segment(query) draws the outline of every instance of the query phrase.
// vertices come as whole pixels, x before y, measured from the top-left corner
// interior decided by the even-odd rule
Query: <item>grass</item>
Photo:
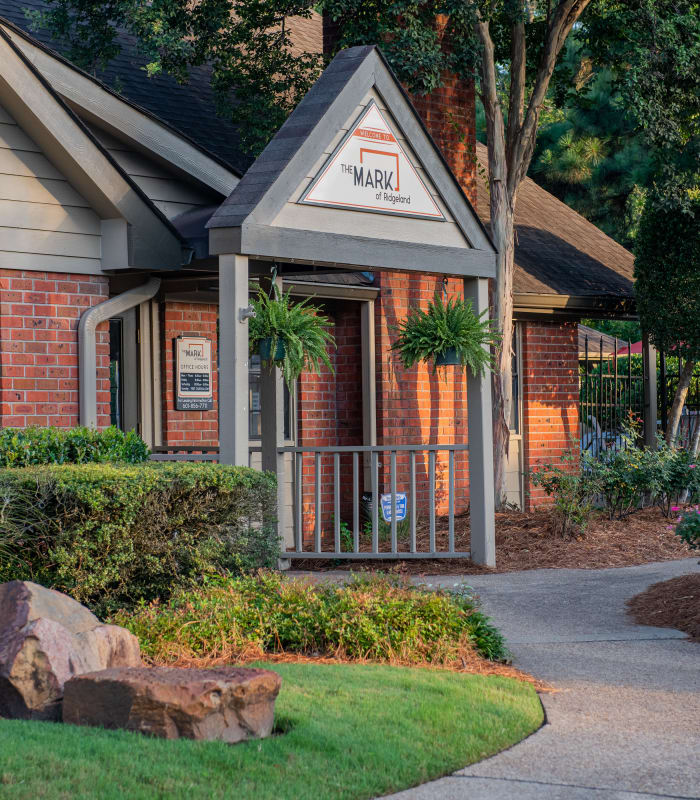
[[[272,666],[284,679],[276,707],[276,725],[285,734],[232,746],[216,743],[156,740],[129,733],[34,722],[0,720],[0,796],[5,800],[79,800],[89,798],[128,800],[235,798],[239,800],[370,798],[425,782],[486,757],[517,742],[540,726],[544,715],[532,686],[507,678],[378,665],[326,665],[291,663]]]

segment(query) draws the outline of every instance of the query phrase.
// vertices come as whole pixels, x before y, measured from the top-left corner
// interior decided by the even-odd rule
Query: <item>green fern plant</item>
[[[255,317],[249,320],[249,336],[251,353],[257,350],[264,339],[270,339],[271,360],[279,366],[290,391],[303,370],[319,373],[323,364],[333,373],[333,367],[328,354],[329,348],[335,348],[335,340],[330,331],[331,321],[321,313],[319,308],[310,304],[310,297],[298,303],[291,300],[290,292],[282,293],[275,284],[273,297],[259,288],[251,302],[255,311]],[[284,346],[284,356],[278,360],[274,358],[280,340]]]
[[[457,297],[445,300],[437,292],[426,310],[415,308],[410,309],[407,318],[396,326],[398,336],[391,349],[397,352],[404,367],[409,369],[419,362],[434,360],[434,372],[439,365],[439,360],[452,350],[461,369],[468,368],[476,375],[483,375],[485,371],[493,369],[493,358],[488,349],[500,342],[500,336],[494,329],[491,321],[483,318],[485,311],[478,315],[474,313],[471,301]]]

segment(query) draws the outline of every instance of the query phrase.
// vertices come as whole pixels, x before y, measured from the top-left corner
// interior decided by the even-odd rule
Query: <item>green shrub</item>
[[[599,486],[589,470],[585,469],[580,454],[571,449],[563,458],[565,466],[561,467],[550,464],[540,469],[533,470],[529,475],[531,483],[536,486],[541,486],[547,495],[554,499],[554,515],[562,537],[579,534],[584,534],[594,509],[594,500],[599,491]]]
[[[504,661],[508,655],[501,635],[480,611],[466,588],[455,592],[423,590],[384,576],[361,577],[344,586],[287,580],[278,574],[261,572],[254,576],[214,581],[205,588],[178,592],[165,604],[156,603],[116,614],[111,620],[130,629],[139,638],[145,654],[158,663],[190,662],[230,662],[267,653],[289,653],[408,663],[449,663],[457,660],[465,648],[475,648],[484,658]]]
[[[636,446],[637,437],[635,428],[627,427],[622,436],[624,446],[620,451],[607,453],[598,458],[584,457],[584,469],[590,474],[592,482],[598,486],[609,518],[622,519],[645,505],[656,504],[667,517],[671,514],[671,505],[678,502],[687,489],[693,498],[700,492],[700,476],[695,469],[694,462],[688,451],[671,447],[659,436],[655,450]]]
[[[276,506],[275,478],[271,475],[250,469],[211,464],[150,463],[139,465],[94,464],[32,467],[0,470],[0,533],[13,557],[0,562],[0,580],[30,579],[69,594],[100,612],[160,597],[165,599],[178,587],[194,585],[208,575],[242,572],[263,566],[274,566],[280,550],[272,519],[262,513]]]
[[[132,431],[126,433],[113,426],[99,432],[85,427],[77,427],[68,429],[52,427],[30,427],[25,429],[7,428],[0,429],[0,467],[22,467],[31,465],[50,464],[108,462],[141,463],[148,459],[149,449],[140,437]]]
[[[684,512],[679,507],[673,507],[671,510],[675,512],[681,512],[679,517],[676,520],[675,532],[692,550],[700,550],[700,504],[692,509]]]

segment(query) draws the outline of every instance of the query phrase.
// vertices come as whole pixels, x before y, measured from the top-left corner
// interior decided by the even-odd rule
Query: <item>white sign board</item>
[[[433,219],[441,221],[445,219],[440,209],[408,157],[386,119],[375,103],[371,101],[300,199],[299,203]]]
[[[176,357],[176,410],[208,410],[213,408],[212,364],[211,359],[211,340],[199,337],[186,337],[182,336],[175,339]]]

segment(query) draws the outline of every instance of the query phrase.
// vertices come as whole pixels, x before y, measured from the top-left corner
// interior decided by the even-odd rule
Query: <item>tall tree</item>
[[[668,422],[666,436],[668,444],[676,444],[682,412],[696,365],[700,359],[700,191],[690,192],[687,204],[682,207],[669,208],[663,196],[651,195],[643,213],[635,248],[635,269],[637,302],[642,324],[657,347],[682,359],[683,365]]]
[[[606,59],[617,72],[617,84],[629,108],[634,109],[634,115],[646,141],[654,171],[652,187],[647,197],[635,247],[636,295],[642,323],[656,344],[668,352],[672,350],[685,360],[669,417],[667,439],[672,445],[677,439],[680,419],[695,365],[700,356],[700,162],[700,4],[697,0],[611,0],[601,15],[592,21],[587,31],[588,45],[595,58]]]
[[[338,27],[338,46],[372,42],[380,42],[399,78],[414,93],[428,93],[440,85],[450,73],[468,80],[476,77],[478,94],[484,109],[488,155],[491,232],[498,252],[494,315],[503,339],[497,352],[494,385],[494,474],[497,504],[503,499],[512,397],[512,359],[514,243],[514,216],[519,186],[526,175],[533,156],[539,121],[556,65],[568,36],[592,0],[491,0],[487,2],[467,0],[324,0],[324,8]]]
[[[581,44],[581,35],[573,33],[557,70],[569,72],[571,79],[562,74],[550,96],[551,108],[543,115],[530,173],[534,180],[626,247],[632,245],[653,170],[648,147],[632,109],[625,103],[613,72],[609,66],[593,63],[590,52]]]

